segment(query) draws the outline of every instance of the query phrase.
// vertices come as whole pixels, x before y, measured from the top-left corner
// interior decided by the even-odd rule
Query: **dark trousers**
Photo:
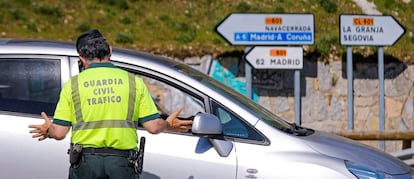
[[[139,174],[134,173],[134,171],[132,167],[128,165],[128,161],[127,157],[117,156],[92,155],[91,155],[86,154],[85,156],[84,154],[82,160],[78,168],[70,167],[69,174],[69,179],[139,179]]]

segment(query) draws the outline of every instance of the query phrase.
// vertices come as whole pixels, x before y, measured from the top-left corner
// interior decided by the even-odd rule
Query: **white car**
[[[142,77],[146,83],[162,115],[165,116],[179,108],[183,108],[180,118],[194,121],[191,132],[169,132],[153,135],[138,127],[138,134],[146,138],[143,172],[142,178],[196,179],[293,178],[327,178],[331,179],[350,178],[413,178],[414,172],[412,168],[396,158],[384,152],[358,142],[328,133],[301,127],[287,122],[246,97],[204,74],[182,63],[151,54],[131,50],[115,48],[111,59],[115,65]],[[47,140],[40,142],[32,138],[28,128],[29,124],[43,123],[40,113],[44,111],[52,117],[63,83],[82,70],[73,43],[8,39],[1,39],[0,44],[0,137],[1,144],[0,157],[0,178],[8,179],[47,178],[67,178],[69,163],[68,151],[70,135],[64,141]]]

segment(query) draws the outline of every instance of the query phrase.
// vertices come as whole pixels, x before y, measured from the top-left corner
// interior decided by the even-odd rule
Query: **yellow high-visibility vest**
[[[159,117],[158,111],[142,79],[137,77],[133,74],[121,69],[117,68],[111,63],[97,63],[92,65],[77,76],[72,77],[69,81],[64,84],[54,116],[54,123],[70,123],[72,126],[72,133],[71,142],[74,144],[81,144],[85,147],[91,147],[98,148],[107,147],[124,150],[127,149],[137,149],[138,138],[136,130],[139,121],[143,122],[155,119]]]

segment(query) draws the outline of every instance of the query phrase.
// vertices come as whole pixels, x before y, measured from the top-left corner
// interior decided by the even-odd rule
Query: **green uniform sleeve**
[[[70,80],[64,84],[62,91],[61,91],[59,100],[55,110],[54,117],[56,119],[60,119],[58,120],[65,121],[71,123],[75,120],[74,113],[72,98],[71,95],[71,89]]]
[[[137,77],[136,79],[136,83],[137,87],[136,86],[138,96],[138,100],[136,101],[137,117],[140,123],[142,123],[159,118],[160,118],[160,116],[153,100],[145,84],[142,79]]]

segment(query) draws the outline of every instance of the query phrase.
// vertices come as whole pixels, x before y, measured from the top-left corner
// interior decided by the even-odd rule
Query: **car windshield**
[[[243,105],[259,116],[264,121],[274,127],[281,130],[286,131],[291,131],[292,125],[271,112],[262,106],[238,92],[234,90],[228,86],[223,84],[209,76],[206,75],[198,71],[187,65],[180,64],[175,66],[176,70],[177,70],[198,81],[209,87],[214,90],[226,95],[231,98],[236,100],[242,105]]]

